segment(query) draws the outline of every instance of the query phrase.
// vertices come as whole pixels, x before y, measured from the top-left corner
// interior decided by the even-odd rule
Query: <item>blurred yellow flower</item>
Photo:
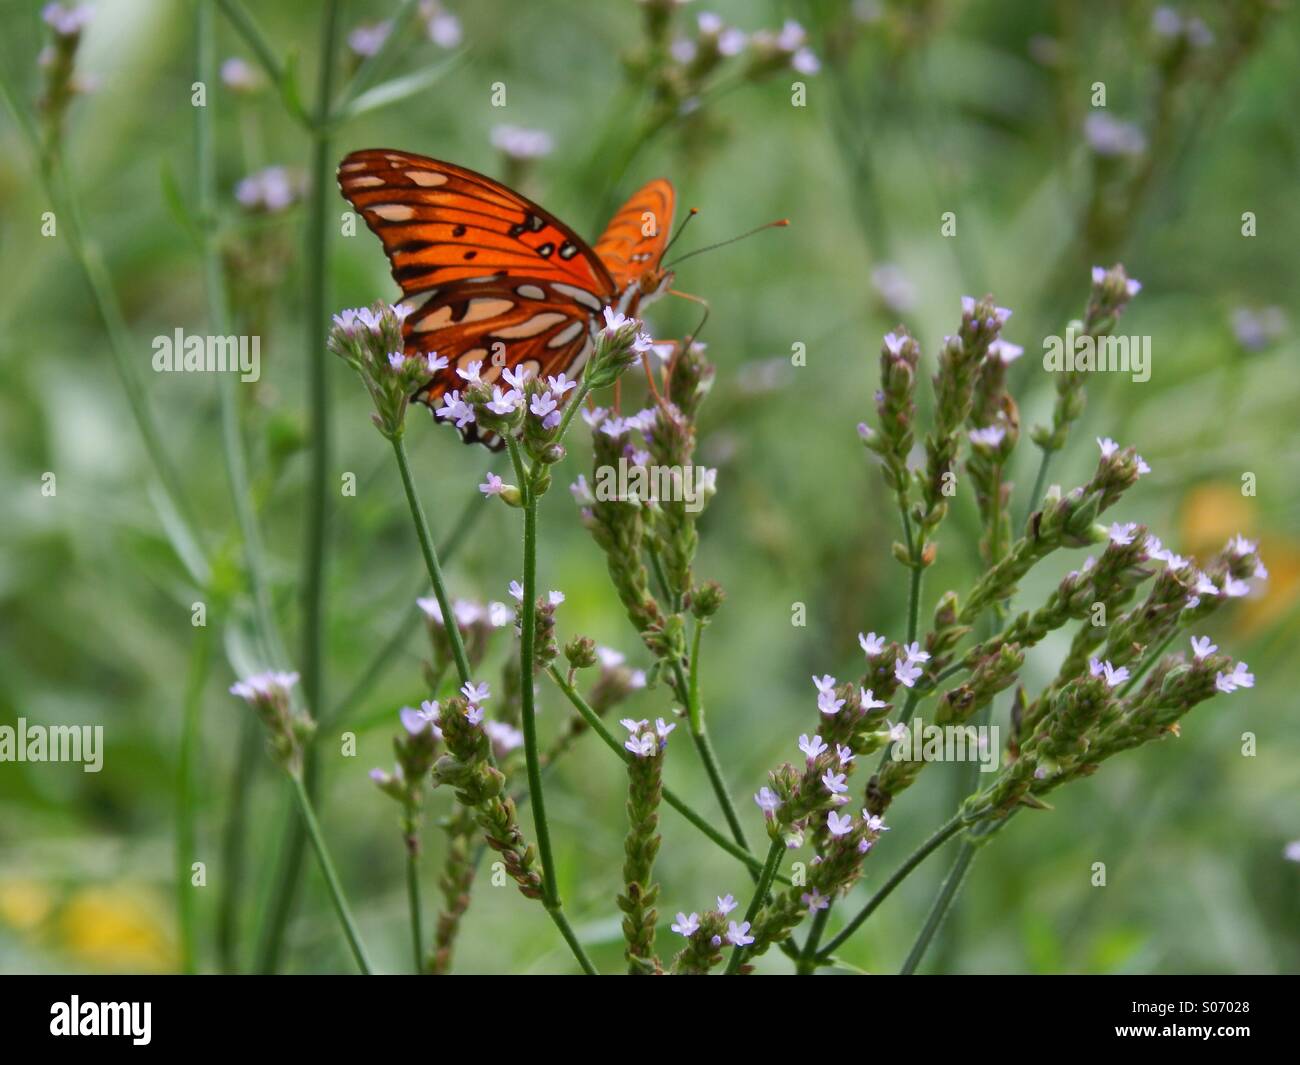
[[[160,918],[163,909],[151,891],[137,887],[109,886],[82,889],[75,894],[64,908],[59,919],[59,934],[64,947],[90,963],[112,969],[170,970],[176,966],[175,947]]]
[[[14,928],[24,931],[31,931],[44,920],[52,908],[51,894],[46,886],[35,881],[15,879],[0,880],[0,921]]]
[[[1254,522],[1254,506],[1252,500],[1242,495],[1239,487],[1224,483],[1207,483],[1191,489],[1184,498],[1181,516],[1181,543],[1178,551],[1203,560],[1221,550],[1231,536],[1240,533],[1251,538]]]

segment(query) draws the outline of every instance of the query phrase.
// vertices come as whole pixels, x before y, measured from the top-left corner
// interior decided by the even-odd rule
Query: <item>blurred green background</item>
[[[745,78],[746,54],[731,59],[630,154],[655,112],[655,90],[620,61],[643,46],[643,13],[634,2],[446,0],[464,39],[450,50],[428,40],[416,19],[385,77],[454,63],[431,88],[340,126],[333,151],[395,146],[510,178],[593,240],[618,196],[661,174],[701,213],[679,248],[690,249],[783,216],[792,226],[683,263],[676,285],[713,305],[705,336],[720,373],[703,417],[701,460],[718,467],[719,494],[703,517],[697,577],[720,579],[730,597],[707,634],[702,685],[713,738],[753,839],[762,821],[749,797],[816,721],[810,673],[857,674],[859,630],[903,634],[905,571],[889,558],[896,513],[853,428],[871,414],[879,337],[901,319],[921,338],[927,363],[959,319],[959,296],[992,292],[1016,313],[1004,335],[1027,348],[1012,377],[1026,428],[1050,412],[1052,382],[1040,367],[1041,339],[1083,311],[1089,264],[1121,261],[1145,286],[1120,328],[1154,338],[1151,381],[1101,374],[1052,481],[1073,486],[1093,469],[1096,435],[1135,445],[1154,468],[1113,517],[1147,523],[1177,551],[1206,557],[1238,530],[1258,539],[1273,577],[1262,593],[1220,614],[1209,635],[1256,672],[1257,687],[1199,707],[1175,738],[1126,755],[1057,795],[1056,811],[1022,817],[983,853],[925,968],[961,972],[1294,972],[1300,969],[1300,866],[1282,853],[1300,834],[1300,721],[1296,718],[1300,486],[1296,329],[1300,35],[1290,5],[1099,3],[691,3],[675,13],[672,36],[691,38],[706,7],[748,33],[799,18],[821,70]],[[125,317],[129,355],[191,498],[216,576],[209,594],[177,559],[154,476],[110,359],[103,325],[65,241],[40,234],[48,200],[11,111],[0,127],[0,723],[103,724],[105,769],[0,763],[0,967],[6,971],[173,970],[180,965],[173,852],[182,712],[194,641],[189,604],[208,597],[213,657],[202,690],[195,859],[207,863],[208,887],[196,888],[200,968],[216,970],[219,899],[233,875],[222,840],[236,789],[249,805],[235,960],[248,968],[288,814],[286,787],[259,751],[250,780],[235,781],[244,708],[225,689],[254,659],[238,537],[219,446],[215,378],[150,372],[153,336],[209,331],[200,256],[177,204],[194,204],[194,5],[153,0],[98,0],[76,60],[91,89],[70,104],[65,166]],[[399,482],[354,376],[331,358],[332,484],[355,472],[357,496],[330,495],[325,699],[336,705],[407,617],[400,652],[349,712],[360,752],[344,759],[334,734],[323,737],[321,818],[365,937],[381,969],[408,967],[402,849],[395,807],[365,776],[389,762],[397,708],[420,700],[424,633],[408,614],[426,582]],[[213,85],[220,235],[239,321],[262,337],[263,381],[237,390],[278,619],[296,651],[306,456],[303,207],[250,213],[234,197],[239,180],[271,164],[305,182],[309,142],[270,90],[243,94]],[[556,768],[547,787],[563,898],[598,966],[617,968],[625,772],[590,736]],[[499,600],[518,571],[517,513],[472,498],[491,458],[415,410],[407,439],[436,536],[446,537],[467,503],[485,508],[448,570],[454,595]],[[563,484],[590,466],[582,430],[542,506],[541,585],[564,590],[560,636],[585,633],[647,665]],[[457,971],[568,972],[574,965],[541,909],[480,871],[457,949]],[[663,816],[661,951],[676,950],[667,918],[748,888],[742,869],[669,810]],[[857,905],[954,808],[962,767],[939,765],[899,802],[850,902]],[[841,953],[870,972],[897,970],[952,853],[928,861]],[[283,964],[291,972],[350,968],[315,867],[308,865]],[[378,242],[366,230],[346,239],[329,226],[329,309],[395,296]],[[41,95],[42,5],[4,0],[0,63],[20,107]],[[310,97],[323,4],[267,0],[254,13]],[[943,588],[967,589],[976,567],[974,501],[962,495],[945,527],[925,609]],[[717,806],[684,736],[667,757],[667,780],[705,812]],[[546,131],[554,150],[534,161],[504,160],[490,136],[501,123]],[[699,317],[693,304],[665,299],[649,312],[657,336],[682,336]],[[1081,557],[1073,553],[1036,569],[1017,602],[1033,605]],[[1050,679],[1067,635],[1040,645],[1025,666],[1030,689]],[[444,837],[429,824],[423,869],[430,927]],[[343,34],[386,17],[392,4],[343,2]],[[543,738],[561,730],[569,710],[549,685],[541,694]],[[1019,516],[1037,455],[1026,433],[1014,476]],[[253,57],[225,19],[216,18],[216,57]],[[1122,136],[1097,127],[1089,99],[1098,81]],[[643,717],[665,713],[666,693],[641,691],[627,709]],[[1107,887],[1091,887],[1092,863],[1107,863]],[[794,602],[807,604],[807,627],[790,626]],[[792,106],[791,81],[806,82],[806,106]],[[956,212],[957,236],[939,235],[945,211]],[[1258,495],[1242,497],[1242,473],[1257,475]],[[1257,236],[1241,236],[1244,211],[1256,213]],[[45,471],[57,474],[57,497],[39,491]],[[507,85],[507,107],[490,105],[495,82]],[[788,970],[775,950],[760,967]]]

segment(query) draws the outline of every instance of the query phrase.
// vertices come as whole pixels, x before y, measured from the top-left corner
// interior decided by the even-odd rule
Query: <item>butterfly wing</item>
[[[415,397],[431,405],[446,391],[464,384],[454,371],[476,360],[484,363],[481,376],[491,384],[504,368],[526,366],[536,374],[574,373],[591,351],[589,319],[617,298],[616,284],[599,258],[571,229],[537,205],[490,178],[453,164],[399,151],[375,149],[350,153],[338,167],[340,190],[382,242],[409,312],[403,328],[407,355],[435,352],[448,358],[449,367],[432,376]]]
[[[671,183],[663,178],[650,181],[634,193],[616,213],[593,248],[620,292],[646,272],[658,268],[671,231],[675,205],[675,193]]]

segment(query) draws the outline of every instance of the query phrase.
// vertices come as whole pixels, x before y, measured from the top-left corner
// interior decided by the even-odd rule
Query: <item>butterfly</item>
[[[665,179],[654,179],[632,194],[591,247],[567,225],[530,200],[493,179],[457,165],[402,151],[371,148],[346,155],[337,170],[340,190],[382,242],[394,279],[403,292],[405,355],[439,354],[449,363],[424,383],[412,398],[433,407],[445,393],[464,384],[455,371],[480,361],[480,378],[491,385],[504,370],[526,369],[531,376],[576,375],[594,350],[594,331],[599,314],[609,305],[629,315],[666,290],[674,277],[661,263],[671,229],[675,202],[674,187]],[[504,444],[495,435],[480,436],[472,422],[461,431],[466,443],[481,442],[497,451]]]

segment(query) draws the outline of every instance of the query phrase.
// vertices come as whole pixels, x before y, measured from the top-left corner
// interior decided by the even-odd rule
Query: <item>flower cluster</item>
[[[232,685],[229,691],[253,708],[267,730],[272,756],[279,765],[292,775],[301,775],[304,747],[316,730],[315,723],[308,710],[294,706],[291,693],[300,678],[296,672],[280,672],[270,671],[251,676]]]
[[[408,356],[404,351],[403,325],[408,309],[402,304],[394,305],[378,302],[367,307],[345,310],[335,315],[328,341],[329,350],[341,358],[358,373],[371,397],[375,409],[371,419],[383,435],[390,440],[399,440],[404,432],[405,413],[411,397],[431,375],[446,367],[448,361],[435,353]]]

